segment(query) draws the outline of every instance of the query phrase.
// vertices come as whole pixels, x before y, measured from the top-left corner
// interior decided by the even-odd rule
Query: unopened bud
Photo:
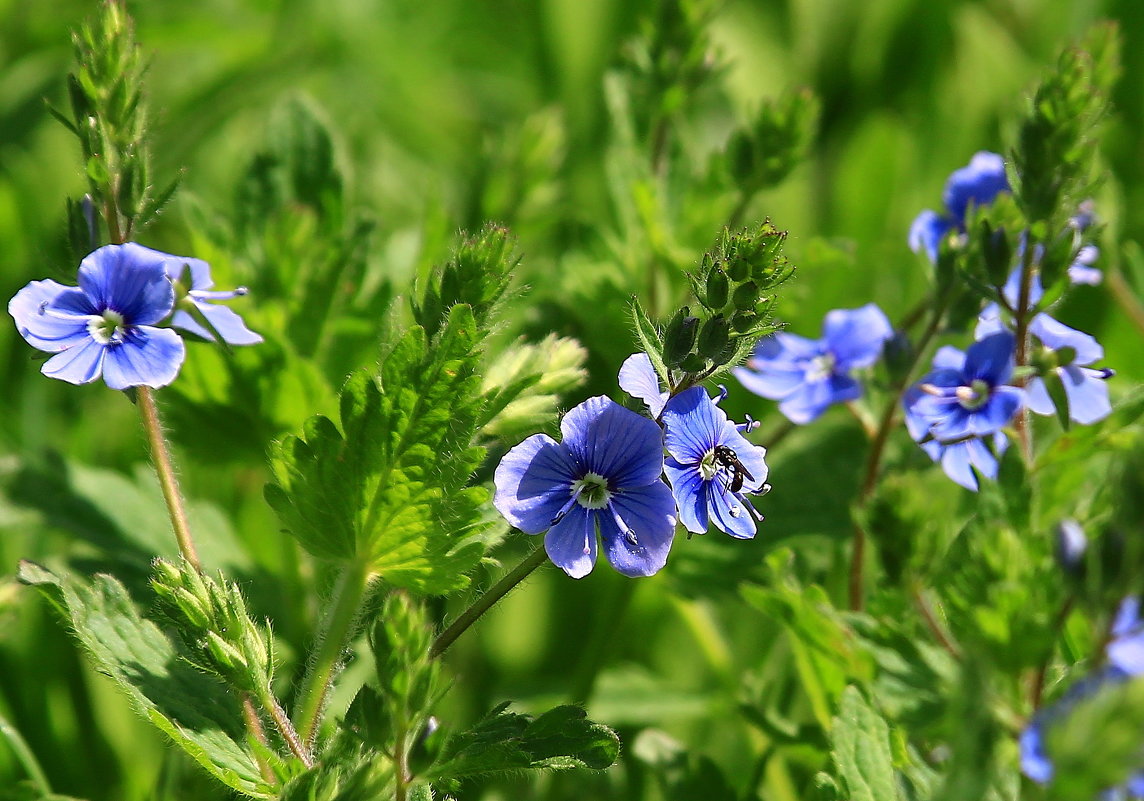
[[[740,311],[753,311],[759,299],[759,288],[753,281],[749,281],[735,288],[733,296],[733,302],[736,309]]]
[[[664,338],[664,360],[669,367],[678,367],[691,351],[695,344],[698,332],[699,321],[697,317],[689,315],[687,307],[682,307],[668,324]]]
[[[727,275],[722,269],[714,268],[708,275],[706,283],[706,306],[713,311],[721,310],[727,303],[729,292],[729,280]]]
[[[708,358],[714,359],[722,354],[729,342],[730,327],[728,321],[721,315],[714,315],[703,324],[698,337],[698,350],[700,354]]]

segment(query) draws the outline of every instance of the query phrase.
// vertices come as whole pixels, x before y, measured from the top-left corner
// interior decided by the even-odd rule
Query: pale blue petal
[[[110,388],[120,390],[135,386],[145,386],[157,388],[170,384],[176,377],[185,357],[185,346],[180,336],[171,329],[144,326],[133,329],[122,343],[107,347],[103,370],[104,379]]]
[[[1122,601],[1117,613],[1112,630],[1113,638],[1108,644],[1106,651],[1109,663],[1129,676],[1136,676],[1144,674],[1144,629],[1139,618],[1139,600],[1132,595]]]
[[[943,193],[943,202],[950,213],[960,224],[964,223],[970,201],[977,208],[991,204],[998,194],[1009,189],[1003,158],[998,154],[985,151],[980,151],[974,155],[967,166],[954,171],[949,178]]]
[[[494,505],[511,525],[529,534],[537,534],[550,528],[556,515],[571,498],[573,481],[577,478],[574,463],[567,451],[546,434],[535,434],[509,450],[501,460],[494,474]]]
[[[589,510],[577,504],[573,504],[567,514],[548,531],[544,541],[546,552],[553,563],[565,571],[570,577],[578,579],[588,575],[593,569],[597,554],[596,533],[596,517],[598,510]]]
[[[1090,365],[1104,357],[1103,347],[1090,335],[1065,325],[1045,314],[1037,314],[1029,325],[1029,331],[1046,346],[1055,351],[1066,347],[1074,350],[1077,354],[1072,364],[1083,366]]]
[[[966,356],[964,352],[952,346],[946,345],[938,349],[933,358],[932,365],[935,370],[952,370],[960,373],[964,368]]]
[[[90,339],[87,328],[90,311],[81,314],[46,308],[63,295],[76,295],[81,299],[86,298],[81,291],[50,280],[32,281],[19,291],[9,302],[8,311],[13,318],[20,334],[28,343],[40,350],[53,353],[61,351]]]
[[[669,457],[665,461],[664,471],[672,489],[672,493],[677,505],[679,521],[688,531],[701,534],[706,532],[709,524],[704,482],[696,465],[683,465]]]
[[[1100,371],[1085,367],[1069,366],[1058,368],[1057,372],[1060,376],[1068,403],[1069,417],[1077,423],[1087,425],[1098,421],[1108,416],[1112,412],[1107,384]]]
[[[76,345],[51,357],[41,366],[41,371],[44,375],[78,385],[90,383],[98,378],[102,371],[106,348],[89,337],[85,342]]]
[[[765,362],[774,361],[790,363],[803,361],[812,359],[825,353],[826,349],[824,341],[811,339],[782,331],[760,340],[753,355],[754,360]],[[748,366],[752,366],[749,360]]]
[[[748,391],[771,400],[781,400],[802,386],[806,379],[806,370],[802,367],[778,367],[764,363],[754,362],[758,366],[755,370],[739,367],[732,370],[733,374]]]
[[[166,275],[162,254],[132,243],[120,245],[107,245],[91,253],[81,261],[79,272],[79,285],[98,311],[112,309],[122,314],[129,325],[149,325],[161,321],[171,313],[174,303],[174,290]]]
[[[994,389],[985,405],[969,415],[968,433],[982,436],[993,433],[1007,425],[1025,404],[1025,392],[1020,388],[1008,386],[999,386]]]
[[[209,264],[203,260],[195,258],[178,256],[154,251],[162,260],[165,272],[171,281],[180,280],[189,269],[190,285],[185,287],[186,290],[206,291],[213,287],[213,281],[210,275]]]
[[[824,320],[823,335],[827,348],[836,357],[835,367],[838,372],[846,372],[852,369],[869,367],[880,357],[885,340],[893,335],[893,329],[887,317],[877,305],[871,303],[856,309],[840,309],[829,311]]]
[[[696,464],[719,443],[721,433],[728,422],[725,412],[713,403],[704,388],[696,386],[684,391],[670,399],[663,410],[664,442],[667,451],[680,462],[686,464]]]
[[[240,315],[227,307],[199,301],[192,297],[192,301],[200,313],[206,318],[227,344],[234,346],[258,344],[263,342],[263,338],[248,328]],[[209,340],[215,340],[214,334],[208,329],[201,325],[187,311],[177,310],[170,325]]]
[[[749,509],[717,480],[707,484],[707,491],[710,517],[715,526],[736,539],[749,539],[754,537],[757,529],[755,520]]]
[[[1046,751],[1041,722],[1035,718],[1021,734],[1019,740],[1021,770],[1031,779],[1042,784],[1047,783],[1053,778],[1053,765]]]
[[[581,403],[566,414],[561,423],[563,444],[579,467],[581,476],[584,471],[591,471],[608,479],[610,487],[620,490],[647,485],[656,480],[663,471],[662,431],[655,422],[621,406],[605,396],[595,396]]]
[[[621,366],[618,377],[619,386],[630,395],[644,401],[653,417],[658,417],[662,411],[667,398],[667,393],[661,391],[659,378],[647,354],[642,352],[630,355]]]
[[[1008,329],[1002,319],[1002,314],[1000,305],[996,303],[989,303],[979,315],[974,332],[974,340],[981,340],[991,335]]]
[[[780,411],[790,420],[797,424],[807,424],[819,416],[832,404],[857,399],[861,394],[861,386],[855,379],[846,375],[830,375],[826,379],[806,383],[798,390],[783,400],[779,407]]]
[[[752,443],[744,437],[734,425],[728,421],[724,426],[718,443],[732,448],[743,467],[751,474],[752,478],[744,480],[742,491],[748,493],[754,492],[762,488],[768,478],[769,468],[765,460],[767,450],[763,447]]]
[[[908,236],[909,247],[915,252],[925,252],[931,262],[936,263],[939,255],[939,248],[941,240],[954,226],[954,221],[941,216],[931,210],[924,210],[916,217],[911,226]]]
[[[605,554],[612,565],[621,574],[632,577],[653,575],[665,565],[671,548],[676,524],[675,505],[671,490],[660,480],[649,485],[617,493],[611,501],[611,509],[598,510],[598,518]],[[619,517],[628,530],[622,531],[614,516]]]
[[[972,491],[978,491],[978,482],[970,464],[970,454],[964,443],[957,443],[945,446],[941,456],[941,466],[948,477],[961,486]]]
[[[1026,392],[1026,405],[1032,412],[1042,415],[1053,415],[1056,410],[1043,380],[1039,377],[1032,377],[1025,388]]]

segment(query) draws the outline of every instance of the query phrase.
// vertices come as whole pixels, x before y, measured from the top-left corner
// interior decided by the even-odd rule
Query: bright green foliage
[[[467,487],[470,475],[483,459],[483,449],[471,445],[480,413],[479,328],[468,306],[454,305],[436,338],[429,344],[421,327],[412,328],[383,360],[379,380],[363,371],[353,374],[341,393],[341,429],[321,415],[308,421],[301,437],[288,437],[276,445],[271,458],[276,483],[267,486],[267,497],[289,530],[312,555],[339,563],[363,562],[392,585],[435,595],[467,585],[467,573],[484,554],[480,537],[489,527],[481,510],[489,495],[483,487]]]
[[[274,798],[274,788],[262,780],[253,750],[247,742],[239,701],[222,683],[184,661],[178,648],[154,622],[141,616],[121,583],[108,575],[98,575],[90,581],[58,575],[32,562],[23,562],[19,579],[40,589],[56,605],[99,668],[117,684],[142,714],[223,784],[244,795],[256,798]]]
[[[779,98],[764,102],[754,120],[733,134],[727,145],[726,166],[731,178],[747,195],[779,184],[805,158],[816,133],[820,111],[820,101],[808,88],[786,93]]]
[[[847,792],[844,796],[853,801],[891,801],[902,798],[894,771],[889,729],[884,719],[867,701],[856,687],[848,686],[842,695],[838,715],[834,719],[832,731],[832,756],[840,778],[844,780]]]
[[[516,442],[547,424],[555,417],[558,400],[580,384],[587,376],[583,366],[588,354],[576,340],[550,335],[536,344],[520,340],[503,349],[485,369],[481,384],[486,400],[484,415],[488,420],[480,430],[483,435],[509,442]]]
[[[600,770],[613,765],[619,753],[619,739],[608,727],[588,721],[583,710],[574,706],[559,706],[537,717],[509,712],[507,703],[496,708],[478,724],[467,731],[453,735],[444,743],[439,758],[426,772],[425,777],[446,788],[455,787],[458,780],[487,774],[532,769],[565,769],[584,767]]]

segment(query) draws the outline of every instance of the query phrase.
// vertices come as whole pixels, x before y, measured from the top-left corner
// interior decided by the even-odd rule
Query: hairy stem
[[[361,610],[370,577],[368,566],[363,562],[346,565],[337,581],[333,594],[321,623],[313,655],[298,694],[298,703],[293,716],[306,749],[311,748],[317,733],[329,688],[341,662],[342,656]]]
[[[1029,326],[1032,316],[1030,306],[1033,276],[1033,255],[1035,244],[1030,240],[1026,242],[1021,264],[1021,276],[1015,312],[1015,331],[1016,343],[1015,362],[1018,367],[1029,365],[1030,341]],[[1033,450],[1031,424],[1031,412],[1026,408],[1022,408],[1015,419],[1014,424],[1021,451],[1025,464],[1032,464]],[[1021,386],[1025,385],[1027,379],[1021,378],[1017,383]]]
[[[8,743],[13,754],[35,787],[40,796],[46,798],[51,797],[53,793],[49,782],[41,766],[19,731],[0,713],[0,734]]]
[[[245,724],[252,737],[260,744],[268,749],[270,748],[262,722],[252,699],[248,693],[242,693],[242,711]],[[269,783],[275,782],[275,777],[273,771],[262,754],[256,751],[255,756],[262,778]]]
[[[201,573],[202,568],[189,527],[184,504],[173,465],[169,448],[162,427],[152,388],[140,385],[136,390],[137,404],[140,410],[143,427],[147,435],[152,457],[179,549],[184,559]]]
[[[261,703],[274,722],[276,727],[292,754],[300,760],[307,769],[313,767],[313,759],[309,749],[303,742],[283,709],[267,686],[262,694]]]
[[[443,654],[458,637],[471,626],[486,612],[510,591],[547,560],[547,553],[541,544],[527,555],[524,559],[477,599],[443,631],[435,639],[429,651],[430,657],[435,658]]]

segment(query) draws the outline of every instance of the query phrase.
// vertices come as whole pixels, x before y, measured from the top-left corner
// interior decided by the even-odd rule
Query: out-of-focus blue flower
[[[54,354],[40,369],[46,375],[75,384],[87,384],[102,376],[109,387],[120,390],[135,386],[161,387],[173,382],[185,357],[184,343],[175,331],[155,326],[172,313],[176,295],[163,266],[166,255],[132,243],[103,246],[85,257],[80,264],[77,287],[69,287],[51,280],[33,281],[14,296],[7,307],[23,337],[36,348]]]
[[[861,384],[849,374],[852,370],[871,366],[880,356],[884,342],[894,333],[886,315],[873,303],[858,308],[833,310],[825,316],[822,339],[813,340],[781,331],[760,341],[746,367],[733,369],[733,373],[746,389],[768,399],[780,401],[779,410],[794,423],[805,424],[814,420],[831,404],[857,399],[861,394]]]
[[[770,488],[765,482],[768,475],[764,448],[751,444],[701,387],[693,387],[668,400],[662,416],[668,457],[665,461],[665,471],[678,507],[680,521],[689,532],[705,534],[711,524],[733,537],[744,539],[756,534],[756,519],[762,519],[745,495]]]
[[[1067,724],[1068,715],[1073,709],[1105,688],[1144,675],[1144,623],[1140,616],[1140,598],[1131,595],[1121,602],[1111,628],[1111,638],[1105,649],[1108,663],[1097,671],[1074,684],[1056,703],[1037,712],[1019,738],[1021,769],[1033,780],[1044,784],[1052,780],[1055,770],[1046,746],[1047,734],[1055,726]],[[1131,775],[1124,785],[1108,789],[1099,796],[1100,801],[1128,798],[1144,798],[1144,766],[1139,771]]]
[[[950,346],[942,347],[935,356],[932,370],[904,394],[905,421],[910,434],[956,483],[976,492],[978,484],[973,468],[988,478],[997,478],[998,458],[1009,443],[1001,431],[1025,403],[1025,392],[1007,384],[1014,367],[1014,336],[1005,330],[975,343],[964,353]]]
[[[1067,272],[1070,282],[1075,285],[1098,285],[1102,282],[1103,274],[1101,270],[1092,266],[1099,257],[1099,249],[1092,245],[1086,245],[1080,249],[1076,259],[1068,268]]]
[[[619,386],[630,395],[643,400],[653,418],[658,418],[667,400],[668,393],[661,390],[658,376],[647,354],[642,352],[630,355],[621,366],[618,377]]]
[[[1077,575],[1081,573],[1088,544],[1087,538],[1083,529],[1074,519],[1064,519],[1059,522],[1055,529],[1056,539],[1056,545],[1055,550],[1058,562],[1066,573]]]
[[[1103,348],[1092,336],[1065,325],[1044,313],[1038,313],[1029,323],[1029,331],[1041,346],[1033,361],[1043,364],[1042,369],[1053,373],[1062,383],[1067,401],[1069,418],[1080,424],[1089,424],[1099,421],[1112,412],[1106,380],[1115,374],[1111,369],[1090,367],[1104,356]],[[1038,414],[1051,415],[1056,411],[1042,376],[1034,376],[1027,382],[1027,404],[1030,410]],[[999,304],[992,303],[981,312],[974,335],[979,339],[1007,329]],[[1002,291],[1006,301],[1014,309],[1018,303],[1020,270],[1014,270]],[[1029,306],[1033,307],[1044,294],[1038,277],[1034,275],[1030,283]]]
[[[239,315],[227,307],[215,305],[215,301],[229,300],[247,294],[247,288],[241,287],[227,291],[211,291],[214,284],[210,274],[210,267],[204,260],[167,254],[144,248],[140,249],[149,251],[153,257],[162,259],[166,273],[176,290],[176,309],[171,322],[172,326],[212,341],[216,340],[215,331],[228,345],[248,345],[261,343],[264,338],[249,329]],[[210,327],[202,325],[191,313],[201,314]]]
[[[656,423],[600,395],[586,400],[568,412],[561,421],[562,443],[544,434],[533,435],[510,450],[501,461],[494,474],[494,505],[512,525],[529,534],[547,532],[544,545],[551,560],[573,578],[582,578],[593,569],[597,553],[597,529],[602,539],[607,558],[619,573],[629,576],[649,576],[664,566],[675,534],[675,506],[670,489],[661,479],[663,468],[662,431]]]
[[[929,210],[922,211],[911,225],[908,240],[911,248],[915,253],[924,250],[931,261],[936,263],[941,240],[952,231],[964,232],[967,212],[971,202],[976,207],[988,205],[1002,192],[1010,191],[1002,157],[994,153],[982,151],[975,154],[968,165],[953,172],[948,180],[943,193],[943,202],[947,213],[942,214]]]

